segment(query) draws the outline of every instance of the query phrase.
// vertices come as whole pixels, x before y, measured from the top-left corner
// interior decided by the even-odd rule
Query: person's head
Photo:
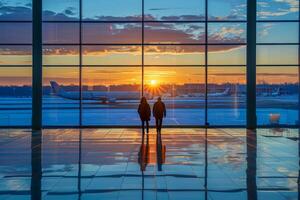
[[[158,97],[157,101],[160,102],[161,102],[161,97]]]
[[[143,104],[145,104],[146,103],[147,105],[147,99],[143,96],[141,99],[140,103]]]

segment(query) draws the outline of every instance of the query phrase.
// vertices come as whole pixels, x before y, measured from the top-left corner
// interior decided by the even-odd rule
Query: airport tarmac
[[[125,101],[118,101],[114,103],[102,104],[104,103],[90,100],[88,101],[84,100],[82,107],[82,121],[83,125],[139,125],[140,123],[138,115],[136,111],[139,101],[135,100]],[[209,97],[208,102],[208,122],[212,125],[245,125],[246,121],[246,102],[245,97],[227,96],[229,97]],[[167,117],[164,123],[166,125],[203,125],[205,118],[205,101],[203,97],[197,98],[175,98],[165,100],[167,108]],[[257,97],[257,107],[258,124],[263,125],[269,124],[269,114],[280,114],[280,123],[294,125],[298,118],[298,100],[296,95],[292,96],[264,97]],[[79,122],[79,111],[80,105],[78,100],[71,100],[50,96],[43,99],[43,124],[47,126],[56,126],[54,125],[68,126],[77,125]],[[0,98],[0,126],[9,125],[29,125],[31,120],[31,98],[10,98]],[[154,100],[148,101],[152,105]],[[151,119],[151,125],[155,121]]]

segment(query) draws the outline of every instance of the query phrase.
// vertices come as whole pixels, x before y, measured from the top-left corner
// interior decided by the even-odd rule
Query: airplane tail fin
[[[229,95],[230,89],[231,88],[226,88],[226,90],[224,92],[225,95]]]
[[[59,86],[57,82],[53,81],[50,81],[51,86],[53,93],[57,95],[65,93],[65,91]]]

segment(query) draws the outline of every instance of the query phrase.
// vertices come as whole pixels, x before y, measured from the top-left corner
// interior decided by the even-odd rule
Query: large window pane
[[[296,0],[257,0],[257,19],[260,20],[298,20],[299,10],[299,2]]]
[[[259,125],[296,125],[298,122],[298,115],[299,109],[298,105],[299,85],[299,74],[298,67],[289,67],[285,66],[279,67],[273,67],[257,67],[257,119]]]
[[[298,65],[298,45],[257,45],[257,64],[260,65]]]
[[[195,21],[204,20],[205,18],[205,0],[191,0],[187,1],[181,0],[163,0],[165,1],[157,0],[145,0],[145,20],[154,21],[152,20],[169,21]]]
[[[43,48],[43,65],[79,65],[79,46],[58,46],[44,45]]]
[[[30,23],[2,23],[0,22],[1,31],[0,32],[0,43],[9,44],[30,44],[32,41],[32,24]]]
[[[298,34],[299,25],[298,23],[290,22],[277,22],[272,23],[270,22],[266,23],[260,22],[261,23],[257,23],[257,42],[260,43],[298,43],[299,39]],[[288,29],[288,34],[287,32]]]
[[[157,22],[153,23],[145,23],[145,32],[144,37],[145,43],[168,44],[195,44],[204,43],[205,39],[205,25],[202,23],[160,23]]]
[[[208,47],[208,64],[211,65],[245,65],[246,63],[246,47],[242,45],[212,45]]]
[[[149,102],[152,106],[158,97],[156,96],[161,96],[166,105],[167,109],[167,116],[165,119],[164,124],[171,125],[203,125],[205,117],[204,116],[205,100],[204,102],[205,94],[205,67],[182,67],[170,66],[166,67],[162,66],[156,67],[144,67],[144,82],[145,92],[151,95],[154,99]],[[151,120],[151,123],[154,124],[154,120]]]
[[[31,124],[32,103],[31,102],[32,86],[31,81],[32,77],[31,75],[32,67],[0,67],[0,126],[30,126]]]
[[[178,46],[172,45],[159,45],[155,46],[145,46],[145,54],[144,52],[145,65],[204,65],[205,61],[204,46],[198,45],[182,45]]]
[[[79,125],[79,96],[79,67],[44,67],[43,70],[43,126],[62,126]]]
[[[27,21],[32,20],[32,0],[5,0],[7,1],[2,0],[1,2],[0,0],[0,20],[7,21]]]
[[[83,43],[86,44],[135,44],[142,43],[142,25],[138,23],[84,23],[83,25],[82,23],[83,33]]]
[[[84,46],[83,47],[83,64],[86,65],[137,65],[141,65],[142,61],[142,55],[141,46],[137,46],[127,45],[120,46],[114,45],[115,46],[100,45],[86,46],[88,45]]]
[[[74,21],[79,20],[79,0],[42,0],[43,4],[43,20],[48,21]]]
[[[43,26],[43,43],[46,44],[61,44],[59,43],[66,44],[78,44],[79,42],[79,24],[77,23],[44,23]]]
[[[31,66],[32,62],[32,57],[31,53],[32,51],[31,46],[16,45],[10,46],[4,45],[0,45],[0,65],[27,65]]]
[[[142,1],[140,0],[111,0],[107,1],[91,0],[85,0],[81,3],[83,3],[83,19],[86,20],[109,21],[132,21],[141,20],[142,10]]]
[[[82,73],[83,81],[82,79],[83,113],[83,120],[82,118],[83,125],[121,125],[125,126],[130,125],[140,125],[140,120],[137,113],[137,109],[140,97],[141,97],[142,69],[141,67],[135,67],[125,66],[123,67],[82,67]],[[150,97],[145,94],[145,96]]]
[[[247,4],[246,0],[208,0],[208,14],[209,20],[246,20],[246,16]]]
[[[210,125],[246,125],[246,108],[245,110],[246,102],[246,67],[208,67],[208,121]]]
[[[244,23],[211,23],[209,24],[208,25],[208,43],[245,43],[246,41],[246,24]]]

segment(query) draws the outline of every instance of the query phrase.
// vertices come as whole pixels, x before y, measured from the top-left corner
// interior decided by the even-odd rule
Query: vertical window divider
[[[300,126],[300,15],[299,11],[300,5],[300,1],[298,1],[298,120],[297,125],[299,129]],[[300,141],[299,143],[299,154],[300,152]],[[298,184],[298,189],[300,189],[300,184]],[[300,134],[300,131],[299,132]],[[300,161],[299,162],[300,164]],[[300,174],[299,175],[300,177]]]
[[[79,0],[79,19],[79,105],[79,126],[82,127],[82,0]]]
[[[256,129],[257,124],[256,113],[256,26],[257,4],[257,0],[247,0],[247,59],[246,57],[247,63],[247,69],[246,67],[247,73],[247,89],[246,94],[247,92],[247,110],[246,125],[247,129]]]
[[[33,0],[32,3],[32,32],[33,30],[32,37],[32,119],[31,126],[32,124],[32,129],[36,130],[40,130],[42,127],[42,71],[42,64],[43,66],[42,57],[43,54],[42,49],[42,1],[40,0]]]
[[[208,0],[205,0],[205,127],[207,127],[209,126],[208,117]]]
[[[144,95],[144,0],[142,0],[142,88],[141,86],[142,93],[141,93],[143,97]]]

